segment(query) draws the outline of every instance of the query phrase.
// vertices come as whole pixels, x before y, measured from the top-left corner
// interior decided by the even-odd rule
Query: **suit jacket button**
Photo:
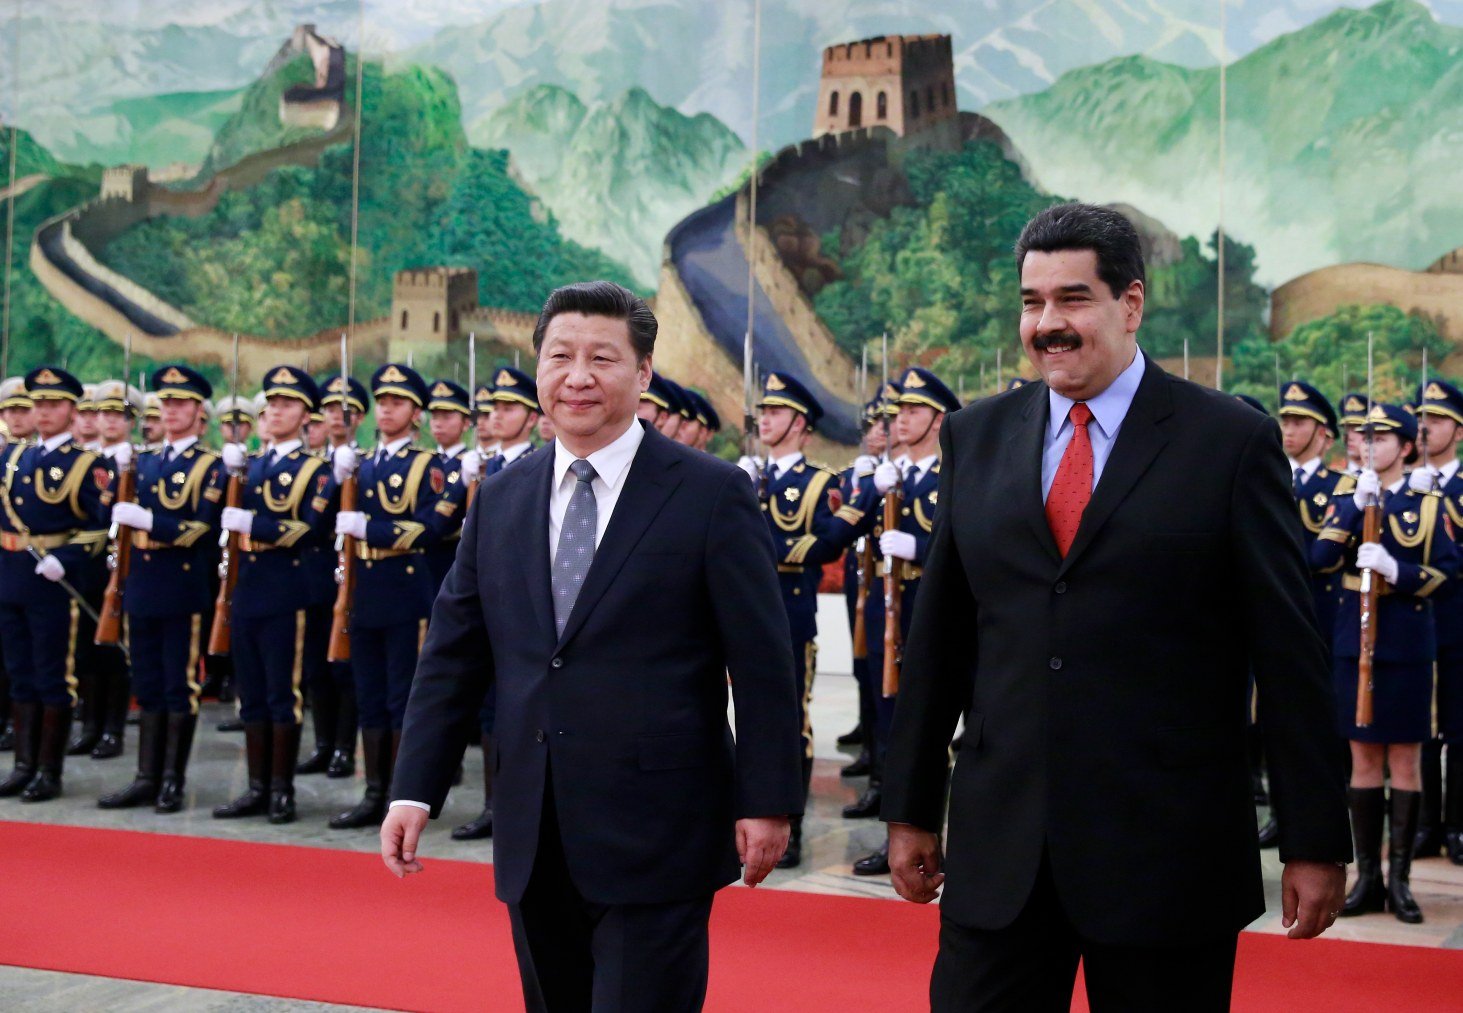
[[[1066,593],[1068,585],[1065,581],[1058,581],[1054,587],[1055,594],[1062,594]]]
[[[540,729],[535,732],[535,741],[539,743],[545,742],[546,738],[545,732],[541,729]]]
[[[1051,670],[1056,671],[1061,670],[1063,666],[1063,660],[1059,657],[1052,657],[1049,662],[1049,666]]]
[[[564,663],[562,657],[554,657],[550,663],[552,668],[559,669],[563,667]]]

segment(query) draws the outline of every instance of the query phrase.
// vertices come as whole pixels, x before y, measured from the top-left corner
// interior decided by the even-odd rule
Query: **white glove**
[[[112,524],[146,532],[150,532],[153,527],[153,512],[133,502],[119,502],[112,507],[111,518]]]
[[[334,478],[337,483],[342,483],[357,470],[358,460],[355,449],[346,443],[335,449],[332,455],[332,470]]]
[[[224,530],[241,534],[249,534],[252,530],[252,526],[255,514],[253,511],[235,507],[225,507],[222,513],[221,526]]]
[[[461,455],[461,467],[460,474],[462,483],[469,483],[476,480],[481,475],[482,463],[481,456],[475,451],[470,451]]]
[[[872,475],[878,466],[878,458],[870,455],[862,455],[856,458],[853,466],[855,476],[861,478]]]
[[[38,561],[34,569],[35,573],[52,582],[61,580],[65,574],[64,565],[53,555],[47,555]]]
[[[119,471],[127,469],[131,463],[133,455],[133,448],[130,442],[124,441],[116,446],[112,453],[111,458],[116,467]]]
[[[1379,502],[1381,489],[1379,477],[1374,470],[1364,470],[1357,478],[1356,486],[1353,496],[1353,502],[1358,509],[1364,509],[1370,504]]]
[[[887,493],[891,489],[899,485],[901,477],[898,468],[893,462],[883,461],[873,472],[874,483],[877,491],[881,494]]]
[[[247,469],[248,455],[246,447],[240,443],[226,443],[222,449],[222,457],[224,465],[228,470],[237,472]]]
[[[342,511],[337,514],[335,529],[336,535],[347,535],[359,539],[365,539],[367,519],[365,512],[355,511]]]
[[[1436,487],[1436,480],[1440,473],[1437,469],[1427,465],[1423,465],[1416,468],[1410,473],[1408,483],[1411,490],[1423,493],[1432,492]]]
[[[916,541],[914,535],[900,531],[886,531],[880,537],[879,541],[881,553],[886,557],[892,557],[912,562],[916,557]]]
[[[1390,583],[1396,584],[1399,572],[1398,563],[1380,543],[1363,543],[1359,548],[1357,554],[1357,565],[1359,569],[1369,569],[1374,571]]]
[[[755,484],[760,480],[761,468],[760,462],[755,458],[744,455],[737,462],[738,466],[746,473],[751,481]]]

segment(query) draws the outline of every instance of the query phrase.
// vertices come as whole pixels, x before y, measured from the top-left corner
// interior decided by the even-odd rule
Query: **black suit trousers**
[[[1192,1013],[1220,1013],[1229,1010],[1237,935],[1225,934],[1163,947],[1107,945],[1083,938],[1070,922],[1057,894],[1048,860],[1044,855],[1032,894],[1012,925],[996,930],[973,929],[942,918],[938,953],[930,985],[932,1013],[1066,1013],[1070,1008],[1079,959],[1082,964],[1091,1013],[1141,1013],[1176,1010]]]
[[[539,841],[529,881],[521,901],[508,907],[527,1011],[531,1013],[692,1013],[701,1009],[706,996],[709,961],[708,923],[714,895],[675,903],[610,905],[587,902],[572,881],[566,863],[551,788],[546,788]]]

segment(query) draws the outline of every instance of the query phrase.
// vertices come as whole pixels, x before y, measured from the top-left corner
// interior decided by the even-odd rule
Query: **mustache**
[[[1068,344],[1074,349],[1081,348],[1083,343],[1080,335],[1072,332],[1065,332],[1060,334],[1044,335],[1038,335],[1033,340],[1033,347],[1039,351],[1046,351],[1052,344]]]

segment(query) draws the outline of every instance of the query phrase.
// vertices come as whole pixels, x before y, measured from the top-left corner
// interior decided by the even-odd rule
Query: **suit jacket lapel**
[[[680,481],[672,473],[677,460],[666,452],[668,441],[652,428],[647,427],[641,444],[632,462],[613,513],[559,642],[565,644],[577,633],[628,557]]]
[[[525,482],[521,484],[527,501],[520,516],[527,518],[527,531],[522,533],[521,551],[524,555],[521,567],[528,585],[528,596],[542,636],[552,641],[555,635],[550,577],[549,528],[549,502],[552,483],[554,454],[550,452],[533,456],[523,462]]]
[[[1061,559],[1060,554],[1046,519],[1042,487],[1042,463],[1046,430],[1048,423],[1048,401],[1045,385],[1035,384],[1022,417],[1021,425],[1014,427],[1007,441],[1008,470],[1016,484],[1016,502],[1030,523],[1035,537],[1055,563]]]
[[[1159,423],[1172,412],[1167,373],[1149,357],[1144,374],[1080,524],[1077,534],[1059,572],[1065,574],[1155,459],[1168,440]]]

